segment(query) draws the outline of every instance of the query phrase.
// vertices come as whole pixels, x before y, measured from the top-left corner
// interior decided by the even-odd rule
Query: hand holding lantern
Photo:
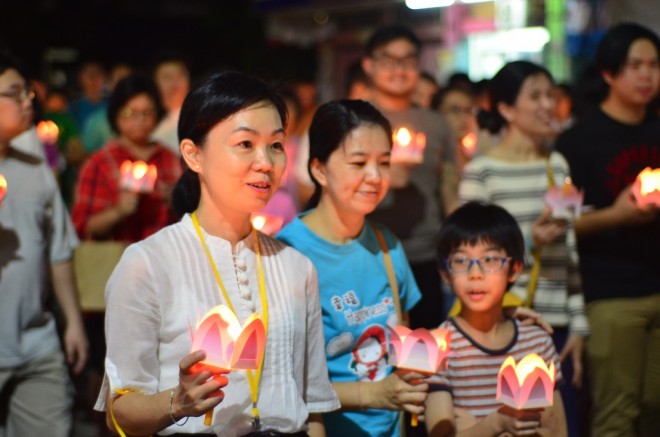
[[[197,325],[192,340],[191,351],[204,350],[206,354],[205,358],[196,364],[196,371],[207,371],[215,375],[239,369],[258,369],[262,361],[265,350],[266,338],[266,330],[259,314],[252,314],[241,327],[236,315],[227,307],[223,305],[219,305],[210,310]],[[206,414],[205,423],[210,426],[211,421],[212,409]]]
[[[146,163],[140,160],[133,162],[125,160],[120,167],[120,189],[140,193],[153,193],[157,177],[157,169],[155,165]]]
[[[421,132],[416,133],[410,130],[405,127],[401,127],[394,132],[393,137],[393,145],[391,153],[391,163],[398,163],[419,164],[423,162],[423,155],[426,144],[426,135]]]
[[[446,369],[450,352],[451,333],[443,328],[438,328],[430,331],[423,328],[412,330],[402,325],[393,328],[388,326],[390,335],[389,350],[389,364],[402,369],[415,371],[425,374],[434,374]],[[411,426],[417,426],[417,416],[413,415],[411,421]]]

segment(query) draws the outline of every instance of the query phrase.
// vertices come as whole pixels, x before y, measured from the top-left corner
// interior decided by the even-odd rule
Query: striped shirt
[[[548,178],[546,160],[542,159],[529,162],[509,162],[483,155],[477,157],[466,165],[459,187],[459,195],[461,202],[474,201],[493,203],[505,208],[517,221],[526,240],[528,249],[532,247],[531,236],[534,223],[540,216],[545,206],[544,196],[548,188]],[[588,322],[585,314],[575,234],[572,224],[569,222],[566,233],[544,247],[541,252],[541,269],[532,306],[554,327],[568,327],[570,332],[586,336],[589,332]],[[554,175],[556,185],[560,187],[569,175],[568,165],[562,155],[552,152],[549,159]],[[533,260],[530,249],[528,254],[525,269],[511,291],[525,299],[530,270]]]
[[[549,366],[551,361],[555,363],[556,372],[556,383],[562,379],[560,362],[551,337],[539,326],[521,326],[518,321],[511,319],[514,324],[514,334],[509,344],[502,349],[494,350],[479,344],[457,325],[454,319],[450,318],[441,325],[451,333],[451,353],[446,371],[434,376],[430,379],[431,391],[445,390],[451,392],[454,408],[463,408],[480,420],[499,408],[501,404],[496,400],[497,376],[502,364],[510,354],[517,362],[529,353],[537,353]]]

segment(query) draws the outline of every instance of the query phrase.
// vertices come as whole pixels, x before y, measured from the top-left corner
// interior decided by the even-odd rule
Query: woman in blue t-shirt
[[[310,201],[309,208],[281,231],[278,237],[310,258],[318,271],[321,304],[324,324],[325,346],[330,378],[342,404],[342,410],[324,415],[327,435],[374,436],[398,436],[398,412],[403,411],[421,415],[428,388],[427,384],[415,384],[423,375],[416,373],[394,373],[387,361],[388,342],[387,325],[401,324],[397,312],[407,312],[420,300],[420,294],[400,242],[390,231],[379,225],[367,222],[366,215],[372,212],[387,193],[390,183],[391,127],[386,118],[368,102],[357,100],[342,100],[325,103],[316,112],[309,131],[310,151],[308,169],[315,186],[315,192]],[[392,262],[392,270],[387,268],[384,247]],[[392,288],[389,275],[396,277],[396,286]]]

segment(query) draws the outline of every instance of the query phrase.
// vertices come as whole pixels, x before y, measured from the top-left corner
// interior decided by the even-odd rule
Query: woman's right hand
[[[419,382],[427,376],[424,374],[412,371],[398,371],[392,373],[383,380],[370,384],[366,384],[366,386],[373,386],[371,393],[371,397],[373,400],[373,408],[404,411],[418,415],[423,414],[425,409],[424,404],[428,395],[428,383]]]
[[[139,202],[139,193],[129,191],[125,190],[121,190],[119,195],[119,199],[116,208],[118,212],[121,220],[122,219],[131,215],[137,210]]]
[[[532,229],[532,243],[535,248],[540,248],[552,242],[562,235],[566,233],[566,221],[554,219],[551,215],[550,210],[546,208],[538,219],[534,223]]]
[[[200,416],[220,404],[224,398],[224,393],[222,389],[228,384],[228,378],[222,374],[214,374],[197,363],[201,362],[206,356],[205,352],[201,350],[190,353],[179,362],[179,384],[175,391],[172,403],[172,415],[177,419],[189,416],[195,417]]]

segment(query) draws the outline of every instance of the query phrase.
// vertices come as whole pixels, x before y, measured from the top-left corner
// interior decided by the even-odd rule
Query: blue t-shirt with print
[[[387,323],[395,324],[396,312],[381,248],[377,236],[370,225],[366,224],[357,239],[345,244],[335,244],[323,239],[310,230],[301,220],[303,213],[285,227],[276,237],[300,251],[312,261],[318,272],[321,305],[324,325],[325,347],[330,379],[337,382],[350,381],[374,382],[384,378],[393,370],[387,363]],[[372,410],[333,412],[323,415],[327,436],[398,436],[398,413],[394,411]],[[391,257],[399,287],[402,310],[407,312],[420,300],[421,296],[401,244],[392,233],[380,225],[376,225],[385,238]]]

